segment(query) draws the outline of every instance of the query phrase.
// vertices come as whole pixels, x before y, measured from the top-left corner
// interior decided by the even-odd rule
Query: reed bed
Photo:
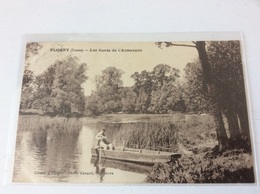
[[[113,144],[130,148],[147,149],[156,149],[163,148],[168,149],[175,147],[177,140],[177,130],[176,125],[170,122],[162,122],[153,121],[149,122],[125,123],[104,123],[99,125],[106,128],[108,128],[107,133],[109,137],[114,136],[111,138],[115,141],[112,142]]]
[[[197,151],[198,147],[205,146],[214,146],[216,142],[215,127],[213,120],[210,116],[192,115],[174,114],[176,115],[135,115],[128,119],[125,116],[123,122],[118,117],[112,116],[106,117],[111,121],[100,121],[97,126],[97,128],[107,128],[107,135],[113,139],[112,143],[117,146],[121,146],[140,149],[147,149],[167,151],[176,151],[184,153]]]
[[[59,133],[66,132],[71,133],[78,132],[82,127],[82,119],[74,118],[56,117],[52,117],[36,115],[21,115],[19,116],[18,127],[18,131],[25,131],[42,132],[46,131],[51,132],[55,132]]]

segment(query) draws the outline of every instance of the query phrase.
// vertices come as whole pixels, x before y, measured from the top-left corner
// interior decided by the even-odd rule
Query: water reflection
[[[95,173],[100,176],[100,178],[99,182],[103,182],[104,177],[106,173],[106,168],[101,165],[101,161],[100,158],[96,157],[95,162],[94,160]]]
[[[105,159],[102,158],[100,163],[101,163],[100,165],[104,166],[106,168],[113,168],[118,169],[124,171],[134,172],[137,173],[147,174],[152,171],[152,166],[145,166],[140,164],[130,163],[119,161],[115,160]],[[92,156],[91,163],[93,163],[95,167],[97,163],[99,161],[98,158]]]
[[[95,126],[83,126],[81,130],[77,132],[65,132],[61,133],[50,131],[40,131],[31,132],[27,131],[18,133],[16,147],[15,163],[13,177],[13,182],[60,182],[83,183],[103,182],[110,183],[137,183],[145,181],[147,170],[140,171],[141,167],[124,164],[113,161],[104,160],[104,159],[95,162],[91,155],[91,148],[96,144],[94,137],[98,129],[95,129]]]

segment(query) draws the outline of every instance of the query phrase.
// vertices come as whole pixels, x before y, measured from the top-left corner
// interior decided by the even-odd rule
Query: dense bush
[[[184,157],[167,164],[157,163],[153,168],[153,170],[147,178],[148,182],[165,183],[254,183],[254,177],[252,155],[248,153],[243,153],[243,150],[236,150],[236,152],[232,151],[226,152],[218,156],[210,154],[203,157],[202,155],[195,155],[191,157]]]

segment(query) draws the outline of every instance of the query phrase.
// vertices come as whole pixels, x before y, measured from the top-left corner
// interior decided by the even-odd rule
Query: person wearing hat
[[[102,128],[101,132],[97,133],[96,137],[95,135],[95,139],[96,139],[98,140],[97,145],[99,147],[105,148],[108,149],[110,148],[110,144],[112,146],[106,139],[107,138],[105,133],[106,129],[104,128]]]

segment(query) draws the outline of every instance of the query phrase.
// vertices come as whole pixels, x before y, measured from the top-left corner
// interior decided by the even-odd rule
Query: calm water
[[[49,182],[92,183],[97,183],[101,182],[106,183],[145,183],[147,171],[151,170],[146,167],[125,163],[106,160],[102,160],[100,165],[96,167],[94,165],[95,161],[91,156],[91,147],[96,144],[94,137],[97,132],[94,127],[88,126],[83,126],[79,132],[69,132],[52,134],[48,132],[28,132],[30,131],[23,132],[19,132],[17,138],[15,162],[13,177],[13,182],[29,182],[42,183]],[[111,142],[115,142],[112,136]]]

